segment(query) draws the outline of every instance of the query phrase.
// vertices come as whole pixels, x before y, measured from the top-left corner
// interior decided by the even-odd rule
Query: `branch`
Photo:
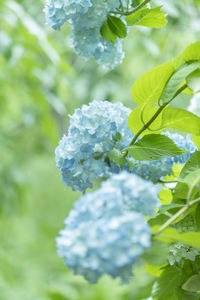
[[[152,236],[154,236],[158,235],[165,229],[170,225],[179,217],[191,207],[197,203],[200,202],[200,197],[190,202],[182,208],[174,215],[162,225],[156,233],[152,234]]]
[[[134,144],[137,139],[141,134],[144,131],[150,126],[163,110],[169,103],[187,87],[187,84],[185,84],[180,88],[178,89],[172,99],[166,103],[159,107],[159,108],[153,116],[148,122],[144,124],[142,128],[137,132],[132,140],[128,146],[128,147]],[[123,151],[122,149],[122,153],[124,154],[124,157],[126,157],[128,153],[128,151],[127,150]]]
[[[136,12],[146,5],[146,4],[150,2],[152,0],[145,0],[140,4],[136,7],[136,8],[131,11],[124,12],[122,11],[119,12],[115,11],[110,11],[110,13],[114,14],[118,14],[127,16],[132,14]]]

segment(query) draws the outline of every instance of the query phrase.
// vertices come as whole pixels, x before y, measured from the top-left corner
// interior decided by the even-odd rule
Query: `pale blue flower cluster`
[[[128,173],[124,171],[119,174],[113,176],[108,180],[102,184],[102,190],[106,191],[112,187],[116,191],[115,194],[117,193],[118,197],[123,205],[123,210],[125,209],[133,211],[139,212],[145,215],[151,216],[155,213],[155,209],[160,207],[158,195],[161,189],[160,185],[154,185],[151,181],[147,181],[136,175]]]
[[[156,183],[158,180],[167,175],[171,175],[172,174],[173,160],[172,158],[168,157],[160,159],[151,161],[139,161],[133,160],[134,165],[137,166],[132,168],[132,172],[138,175],[147,180],[149,180],[153,182],[154,183]]]
[[[141,179],[137,176],[124,171],[118,175],[114,175],[106,182],[104,182],[99,190],[83,195],[75,204],[65,221],[66,227],[60,233],[60,237],[57,238],[57,246],[59,255],[63,257],[66,265],[73,270],[75,274],[82,274],[90,283],[94,283],[104,274],[108,274],[114,278],[119,277],[124,281],[128,281],[132,274],[132,269],[146,249],[150,247],[151,243],[151,239],[150,228],[142,213],[152,215],[153,211],[159,206],[157,195],[158,190],[153,188],[153,184]],[[149,199],[147,196],[147,191],[149,194]],[[140,187],[142,183],[143,189]]]
[[[162,177],[173,174],[172,173],[172,168],[174,163],[179,163],[183,164],[186,163],[197,148],[191,139],[191,135],[187,135],[185,138],[181,135],[177,133],[164,132],[163,134],[169,137],[176,145],[178,147],[181,149],[189,152],[173,157],[168,157],[157,160],[149,161],[140,161],[132,160],[133,162],[136,166],[132,170],[133,173],[137,174],[143,178],[147,180],[150,180],[155,183],[156,182]]]
[[[103,65],[108,68],[113,68],[122,62],[124,55],[122,48],[121,40],[119,39],[114,44],[103,39],[100,32],[100,28],[106,19],[109,11],[116,9],[119,5],[119,0],[77,0],[47,0],[45,8],[45,13],[47,22],[52,28],[58,30],[68,20],[72,28],[71,41],[76,53],[83,58],[88,59],[93,57],[98,63]]]
[[[62,179],[66,186],[70,186],[74,190],[84,191],[88,188],[92,188],[95,179],[109,177],[114,172],[119,172],[119,168],[110,162],[106,161],[107,152],[113,148],[113,144],[117,148],[123,149],[131,142],[132,134],[127,124],[127,120],[130,110],[119,103],[112,104],[112,103],[105,101],[94,101],[88,105],[83,105],[82,109],[76,109],[74,114],[70,117],[70,124],[67,137],[64,135],[55,151],[56,155],[56,164],[62,175]],[[117,142],[115,138],[117,134],[121,134],[122,140]]]

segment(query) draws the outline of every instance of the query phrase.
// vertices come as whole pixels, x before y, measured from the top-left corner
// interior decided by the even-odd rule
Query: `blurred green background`
[[[199,0],[153,1],[158,4],[165,2],[165,10],[168,15],[168,25],[159,30],[155,30],[136,27],[132,29],[124,43],[124,47],[126,54],[123,64],[113,71],[107,71],[93,61],[85,61],[75,55],[70,47],[69,33],[70,29],[66,24],[60,32],[53,32],[45,23],[43,12],[44,1],[22,0],[17,1],[1,0],[0,7],[0,160],[0,300],[119,300],[126,299],[135,300],[150,295],[150,285],[153,279],[145,273],[144,268],[136,270],[141,276],[135,276],[129,285],[121,286],[118,280],[112,280],[106,276],[100,280],[98,284],[91,286],[79,276],[74,276],[64,265],[62,259],[56,255],[55,238],[58,232],[63,226],[63,222],[79,193],[72,192],[69,188],[65,190],[54,162],[54,150],[62,134],[67,130],[68,114],[72,114],[75,108],[94,99],[107,100],[114,102],[120,101],[132,108],[134,104],[131,98],[131,87],[137,77],[145,71],[169,59],[184,49],[190,42],[194,42],[200,39],[200,7]],[[189,100],[186,96],[184,105],[187,106]]]

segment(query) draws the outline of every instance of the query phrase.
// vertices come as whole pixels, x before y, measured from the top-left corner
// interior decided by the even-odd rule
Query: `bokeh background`
[[[157,30],[138,27],[131,29],[128,37],[124,42],[124,47],[126,54],[123,64],[113,71],[106,70],[92,61],[87,62],[75,55],[70,47],[69,28],[66,24],[60,32],[55,32],[46,26],[43,11],[44,1],[22,0],[0,0],[0,177],[0,300],[139,300],[150,295],[150,285],[153,278],[146,273],[144,268],[136,269],[136,275],[129,285],[122,286],[118,280],[112,280],[105,276],[96,285],[91,286],[79,276],[74,276],[64,265],[62,259],[56,255],[55,238],[58,232],[63,226],[63,222],[73,204],[80,194],[64,188],[54,162],[54,150],[62,134],[66,132],[69,119],[67,114],[72,114],[75,108],[94,99],[107,100],[114,102],[120,101],[133,109],[134,103],[131,97],[131,87],[137,77],[149,69],[170,59],[184,49],[189,43],[200,40],[200,5],[199,0],[176,0],[154,1],[154,3],[164,3],[164,9],[168,15],[168,24],[164,28]],[[187,107],[190,99],[186,96],[181,105]],[[142,274],[140,281],[137,273]]]

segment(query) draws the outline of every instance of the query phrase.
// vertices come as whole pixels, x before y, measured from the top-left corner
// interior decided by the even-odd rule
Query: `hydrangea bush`
[[[86,280],[94,285],[105,273],[113,278],[119,277],[123,283],[128,283],[133,276],[135,267],[140,266],[153,276],[151,284],[152,294],[144,290],[137,299],[172,300],[187,299],[200,299],[199,293],[200,289],[200,231],[200,117],[189,110],[174,107],[170,105],[182,93],[186,92],[193,95],[199,91],[200,71],[200,41],[190,45],[176,58],[145,73],[135,81],[132,91],[132,96],[138,107],[132,111],[121,103],[113,103],[95,100],[88,105],[84,105],[71,116],[68,131],[62,138],[56,149],[56,163],[63,182],[74,190],[83,192],[82,196],[75,202],[74,206],[65,220],[65,227],[56,238],[58,253],[63,258],[66,265],[76,274],[83,275]],[[150,0],[138,1],[112,0],[108,1],[86,0],[50,0],[46,2],[45,11],[47,23],[54,29],[59,30],[67,21],[71,27],[71,38],[75,53],[87,59],[93,57],[100,64],[111,68],[122,61],[123,55],[121,41],[127,34],[129,26],[137,25],[158,28],[166,23],[165,16],[160,7],[150,6]]]
[[[200,249],[198,228],[200,211],[200,172],[199,168],[200,156],[197,145],[192,141],[198,136],[200,121],[199,117],[187,111],[171,108],[167,105],[179,94],[184,91],[185,85],[174,92],[169,100],[160,105],[157,110],[141,128],[137,133],[127,120],[132,110],[119,103],[113,103],[95,100],[88,105],[84,105],[71,116],[67,135],[64,135],[56,149],[56,163],[65,185],[85,193],[76,201],[65,222],[65,228],[61,230],[57,242],[58,254],[64,258],[65,264],[77,274],[82,275],[91,283],[96,283],[105,273],[114,278],[118,277],[125,283],[129,282],[134,273],[134,268],[139,264],[150,263],[148,269],[151,274],[152,255],[159,261],[160,278],[156,280],[152,289],[152,299],[165,299],[159,296],[162,291],[162,276],[170,276],[176,266],[183,268],[200,263]],[[172,64],[173,68],[161,90],[159,99],[168,89],[176,74],[180,69],[175,60]],[[188,47],[182,54],[183,63],[192,72],[197,64],[190,62],[190,57],[185,59],[185,54],[190,48],[200,50],[200,42]],[[148,79],[143,75],[136,82],[134,86],[135,98],[144,91],[140,89],[141,81],[148,86]],[[157,129],[158,133],[152,133],[150,127],[160,114],[163,118],[162,127]],[[170,127],[163,122],[169,109],[172,128],[183,131],[178,133],[169,131]],[[187,279],[182,279],[181,294],[196,274],[193,271]],[[157,91],[153,89],[147,90],[143,101],[153,94],[156,99]],[[101,186],[93,191],[88,191],[99,178],[102,182]],[[177,294],[175,285],[170,294]],[[191,126],[185,122],[189,115]],[[155,76],[157,68],[150,71]],[[168,268],[162,272],[164,264]],[[180,80],[187,81],[187,77]],[[174,173],[174,166],[178,171]],[[160,283],[160,289],[156,288]],[[163,249],[166,254],[162,255]]]

